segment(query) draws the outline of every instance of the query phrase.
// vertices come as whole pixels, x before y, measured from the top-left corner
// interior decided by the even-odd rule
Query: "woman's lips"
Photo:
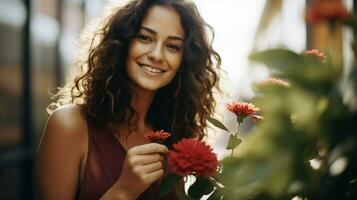
[[[141,63],[138,63],[139,67],[140,67],[146,71],[153,73],[159,74],[160,73],[164,73],[165,71],[165,70],[155,67],[154,66]]]

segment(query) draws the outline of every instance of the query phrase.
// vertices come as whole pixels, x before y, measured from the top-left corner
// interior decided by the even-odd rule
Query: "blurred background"
[[[49,90],[63,85],[70,72],[77,51],[76,43],[82,29],[92,19],[99,15],[108,3],[126,1],[121,0],[0,0],[0,199],[36,199],[36,183],[34,169],[34,161],[37,145],[48,116],[46,108],[50,100]],[[254,97],[254,93],[251,87],[252,82],[262,80],[269,76],[268,71],[264,66],[253,65],[248,61],[248,56],[251,52],[276,47],[285,47],[296,52],[301,52],[310,48],[327,49],[332,40],[337,46],[339,51],[343,58],[344,71],[347,75],[352,62],[352,53],[348,46],[352,38],[352,33],[340,27],[337,34],[330,35],[327,25],[322,24],[315,26],[307,25],[305,21],[305,9],[311,0],[252,0],[248,1],[234,0],[194,0],[206,21],[215,28],[215,37],[213,45],[222,57],[222,80],[221,87],[230,98],[222,98],[218,103],[217,112],[225,115],[225,99],[250,99]],[[217,151],[221,156],[225,153],[226,137],[218,136],[211,140]],[[352,10],[357,4],[357,0],[341,0],[348,10]],[[224,121],[236,120],[233,116],[226,116]]]

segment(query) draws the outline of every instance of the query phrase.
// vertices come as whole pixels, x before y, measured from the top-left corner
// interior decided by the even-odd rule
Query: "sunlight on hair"
[[[251,83],[266,79],[269,75],[268,70],[263,66],[257,65],[253,65],[249,62],[248,57],[254,46],[264,49],[280,46],[284,46],[295,51],[300,51],[304,50],[306,42],[306,32],[303,14],[305,3],[300,0],[293,0],[285,1],[282,6],[282,10],[265,33],[263,37],[256,41],[255,40],[256,33],[266,1],[258,0],[245,1],[227,0],[192,0],[197,6],[200,13],[207,23],[212,26],[215,32],[213,46],[221,56],[222,60],[222,67],[220,87],[224,93],[215,95],[217,99],[216,113],[220,113],[218,117],[224,120],[228,126],[234,124],[235,120],[232,116],[228,115],[224,105],[232,100],[244,99],[248,100],[254,98],[254,94]],[[86,28],[96,27],[96,24],[101,21],[100,19],[94,20],[102,14],[103,10],[112,10],[130,0],[87,0],[85,5],[86,21]],[[220,158],[226,153],[225,146],[228,139],[226,134],[219,134],[220,130],[214,129],[208,129],[208,134],[207,141],[214,146]]]

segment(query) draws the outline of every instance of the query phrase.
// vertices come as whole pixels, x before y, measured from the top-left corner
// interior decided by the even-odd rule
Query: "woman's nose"
[[[154,45],[153,46],[148,54],[148,58],[156,62],[161,62],[163,58],[163,51],[162,53],[163,49],[161,44],[160,46],[160,43],[157,43]]]

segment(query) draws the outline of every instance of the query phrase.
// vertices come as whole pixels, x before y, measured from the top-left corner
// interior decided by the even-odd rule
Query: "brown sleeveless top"
[[[82,182],[80,184],[77,199],[86,200],[99,199],[118,179],[121,173],[124,161],[126,155],[126,151],[121,144],[117,141],[113,135],[103,133],[88,125],[88,147],[87,158]],[[140,200],[149,200],[158,199],[158,192],[159,184],[157,182],[152,185],[143,193],[137,198]],[[174,192],[161,199],[168,199],[172,200],[176,199]]]

